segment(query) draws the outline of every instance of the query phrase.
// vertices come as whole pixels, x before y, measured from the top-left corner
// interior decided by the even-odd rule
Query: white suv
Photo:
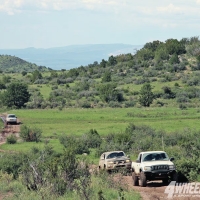
[[[6,124],[17,124],[17,116],[16,118],[15,114],[8,114],[6,118]]]

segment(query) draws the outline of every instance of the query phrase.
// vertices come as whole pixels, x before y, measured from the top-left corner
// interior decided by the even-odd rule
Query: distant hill
[[[136,49],[138,50],[142,48],[142,45],[136,45],[116,44],[96,44],[92,45],[74,45],[63,47],[59,47],[44,49],[40,48],[40,49],[33,48],[19,49],[0,49],[0,54],[7,55],[17,56],[32,63],[36,63],[38,65],[45,66],[57,70],[64,69],[68,69],[80,67],[82,65],[84,66],[94,62],[95,61],[99,62],[103,59],[107,60],[110,55],[116,55],[129,53],[134,54]]]
[[[0,55],[0,70],[3,72],[23,72],[21,71],[31,72],[36,70],[43,71],[47,71],[48,69],[46,67],[42,66],[37,66],[37,65],[26,61],[20,58],[14,56],[6,55]]]

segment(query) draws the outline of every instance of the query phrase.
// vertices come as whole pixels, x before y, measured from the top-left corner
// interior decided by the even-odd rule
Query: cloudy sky
[[[164,41],[171,38],[181,39],[185,37],[200,36],[200,0],[140,0],[60,0],[0,0],[0,49],[36,47],[34,48],[43,48],[58,47],[79,44],[105,44],[120,43],[137,45],[141,45],[154,40]]]

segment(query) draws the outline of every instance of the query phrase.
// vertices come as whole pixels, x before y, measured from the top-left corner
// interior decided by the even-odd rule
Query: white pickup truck
[[[7,125],[10,124],[17,124],[17,118],[15,114],[9,114],[6,116],[6,120],[5,120]]]
[[[165,151],[147,151],[139,153],[138,157],[136,161],[137,162],[132,162],[131,169],[132,167],[132,174],[133,184],[134,186],[138,186],[140,180],[140,184],[142,187],[146,187],[147,183],[147,181],[158,180],[162,180],[164,184],[168,184],[169,180],[173,181],[177,181],[177,175],[174,163],[172,162],[175,158],[169,158]]]

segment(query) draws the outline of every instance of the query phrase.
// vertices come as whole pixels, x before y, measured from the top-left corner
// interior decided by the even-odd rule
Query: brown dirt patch
[[[143,200],[169,200],[171,199],[169,197],[168,199],[168,194],[165,193],[165,190],[167,186],[164,186],[161,181],[157,181],[149,182],[147,185],[147,187],[133,186],[132,183],[132,177],[130,176],[123,176],[122,184],[123,183],[127,185],[128,189],[132,190],[133,189],[138,192],[139,192]],[[195,195],[188,196],[184,195],[186,196],[182,196],[176,197],[174,196],[171,200],[200,200],[200,194],[197,198]]]

